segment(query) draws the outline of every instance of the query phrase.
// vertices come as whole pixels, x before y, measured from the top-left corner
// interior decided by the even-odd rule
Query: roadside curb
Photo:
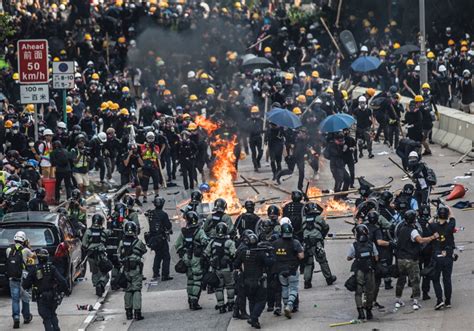
[[[106,285],[105,289],[104,294],[99,298],[95,304],[94,303],[93,309],[87,316],[84,320],[80,327],[79,326],[78,331],[86,331],[90,325],[94,322],[96,317],[99,310],[102,306],[107,298],[108,295],[110,290],[110,280]]]

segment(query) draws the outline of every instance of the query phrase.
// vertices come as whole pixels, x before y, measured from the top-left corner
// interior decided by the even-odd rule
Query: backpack
[[[431,168],[427,167],[426,168],[427,175],[426,177],[426,181],[429,186],[433,186],[437,184],[437,180],[435,172]]]
[[[66,150],[64,149],[58,149],[56,153],[57,153],[55,158],[56,160],[56,166],[59,168],[67,168],[69,164],[69,156]]]
[[[19,248],[17,248],[15,244],[10,247],[11,249],[9,255],[7,258],[7,271],[6,273],[9,278],[21,279],[24,266],[23,254],[22,253],[23,247]]]

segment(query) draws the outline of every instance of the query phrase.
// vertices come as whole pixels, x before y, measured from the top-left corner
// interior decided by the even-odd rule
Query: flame
[[[322,190],[314,186],[310,187],[309,187],[307,192],[307,196],[310,197],[320,196],[322,193]],[[321,198],[319,197],[320,198],[315,198],[315,200],[320,201],[321,201]]]
[[[325,211],[327,213],[334,213],[339,214],[350,212],[352,209],[347,203],[341,200],[336,200],[332,198],[326,202],[326,206]]]
[[[201,115],[197,115],[194,121],[197,125],[205,130],[208,134],[209,135],[211,134],[219,128],[218,124],[217,124],[212,121],[207,119],[203,116]]]

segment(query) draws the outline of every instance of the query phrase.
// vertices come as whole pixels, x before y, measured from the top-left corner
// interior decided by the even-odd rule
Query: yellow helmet
[[[108,109],[109,108],[109,104],[106,102],[102,102],[100,106],[100,110],[104,111]]]
[[[292,80],[293,78],[293,74],[290,73],[286,73],[284,77],[286,81],[287,80]]]
[[[196,95],[192,94],[191,96],[190,94],[189,100],[192,101],[197,101],[198,99]]]
[[[453,39],[449,39],[451,40],[448,40],[448,46],[452,46],[455,45],[455,41]]]
[[[416,95],[414,99],[415,102],[423,102],[424,100],[423,96],[419,95]]]
[[[305,92],[305,96],[307,97],[311,97],[314,96],[313,90],[309,89],[308,88]]]
[[[169,8],[169,4],[166,2],[161,2],[159,5],[160,8],[164,9]]]
[[[92,38],[91,34],[87,33],[84,35],[84,39],[87,41],[91,41],[92,39]]]
[[[467,52],[468,51],[468,47],[466,46],[462,46],[460,50],[462,52]]]
[[[117,43],[124,44],[126,42],[126,38],[122,36],[120,37],[119,37],[117,41],[119,42]]]
[[[397,22],[395,20],[391,20],[390,22],[390,26],[394,27],[397,26]]]
[[[372,27],[370,31],[370,34],[373,35],[377,34],[378,30],[376,27]]]
[[[223,12],[221,13],[227,14],[228,13],[228,9],[224,7],[224,9],[223,7],[221,11]]]
[[[209,79],[209,77],[207,73],[202,73],[200,76],[201,79]]]
[[[15,73],[17,72],[13,73],[12,78],[14,80],[19,80],[19,73]]]
[[[128,116],[129,115],[129,111],[125,108],[122,108],[119,113],[119,115],[124,115]]]
[[[228,56],[228,59],[232,61],[235,60],[236,60],[237,56],[237,53],[235,52],[230,52]]]
[[[67,54],[66,50],[62,49],[60,52],[60,55],[66,55]]]
[[[370,27],[371,25],[370,21],[366,19],[365,19],[361,22],[363,23],[363,27],[366,28]]]
[[[251,109],[251,111],[249,112],[254,113],[258,113],[259,111],[259,110],[258,106],[252,106]]]
[[[253,21],[254,20],[258,20],[259,18],[259,14],[257,13],[253,13],[252,16]]]
[[[234,8],[239,9],[241,9],[242,5],[240,2],[235,2],[234,4]]]
[[[124,93],[126,93],[130,91],[129,87],[125,86],[124,86],[121,91]]]
[[[374,88],[368,88],[366,91],[367,94],[371,97],[373,97],[375,95],[376,91]]]
[[[427,58],[430,59],[434,59],[435,57],[435,56],[434,52],[430,51],[427,53]]]
[[[197,130],[198,127],[197,124],[196,124],[192,122],[190,123],[189,124],[187,128],[188,131],[192,131]]]
[[[120,6],[119,7],[123,5],[123,1],[121,0],[115,0],[115,2],[116,6]]]
[[[341,90],[341,93],[344,100],[348,100],[349,98],[348,92],[345,90]]]
[[[462,45],[460,46],[468,46],[468,41],[466,40],[462,40],[460,44]]]
[[[272,51],[270,47],[265,47],[264,49],[264,53],[271,53],[271,51]]]
[[[170,90],[166,89],[165,91],[164,89],[163,95],[166,96],[171,96],[172,94]]]
[[[306,98],[305,95],[299,95],[296,97],[296,101],[301,102],[299,103],[304,103],[306,102]]]
[[[100,78],[100,77],[97,73],[93,73],[91,76],[92,80],[99,80]]]
[[[34,112],[34,108],[35,108],[33,104],[27,104],[25,108],[26,111],[30,113],[33,113]]]
[[[424,89],[431,89],[430,85],[428,85],[430,84],[426,82],[422,84],[421,88]]]
[[[59,62],[60,60],[60,58],[58,57],[54,57],[53,60],[53,62]]]
[[[113,101],[109,100],[107,102],[108,107],[111,108],[113,107],[114,103]]]
[[[316,71],[312,71],[311,76],[314,78],[319,78],[320,77],[319,72],[315,70]]]
[[[166,84],[165,80],[161,79],[159,80],[158,80],[157,84],[160,86],[165,86]]]
[[[117,103],[112,103],[112,107],[111,105],[110,108],[112,110],[118,110],[119,108],[119,104]]]
[[[5,121],[5,125],[4,123],[5,128],[12,128],[13,124],[14,123],[10,120]]]
[[[406,62],[407,67],[408,66],[411,65],[415,65],[414,61],[412,59],[408,59]]]
[[[302,113],[301,109],[299,108],[301,107],[294,107],[292,111],[293,113],[293,114],[297,115],[301,115]]]
[[[333,89],[330,87],[328,87],[325,91],[325,93],[332,94],[334,93]]]
[[[187,119],[191,117],[189,113],[185,113],[182,115],[183,119]]]
[[[401,47],[399,43],[397,42],[396,41],[393,45],[393,48],[396,49],[400,48]]]
[[[215,94],[215,90],[211,87],[210,87],[206,89],[206,95],[213,95]]]
[[[66,107],[66,113],[72,113],[73,111],[73,110],[72,106],[68,105]]]
[[[381,50],[379,53],[379,56],[386,56],[387,54],[385,50]]]

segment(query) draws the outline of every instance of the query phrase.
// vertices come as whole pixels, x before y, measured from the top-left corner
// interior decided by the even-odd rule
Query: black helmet
[[[76,126],[75,124],[72,128],[72,132],[73,131],[77,133],[80,133],[81,131],[81,126],[76,124]]]
[[[380,197],[381,201],[383,201],[387,206],[393,199],[393,195],[389,190],[382,192]]]
[[[135,200],[132,196],[128,195],[127,195],[123,198],[123,201],[124,205],[125,203],[128,208],[133,208],[134,204],[135,204]]]
[[[395,94],[399,91],[398,90],[397,86],[393,85],[391,86],[390,86],[389,90],[390,94],[394,95]]]
[[[158,209],[160,210],[163,209],[165,203],[165,199],[162,197],[156,196],[158,197],[155,197],[153,201],[153,205]]]
[[[444,205],[440,205],[437,210],[437,214],[438,218],[443,219],[448,219],[450,214],[450,211],[448,207]]]
[[[256,234],[252,232],[253,233],[249,233],[246,237],[243,238],[243,242],[248,246],[256,246],[258,242],[258,238]]]
[[[255,210],[255,203],[252,201],[251,200],[247,200],[246,202],[245,200],[244,207],[248,213],[253,213]]]
[[[43,263],[47,262],[49,258],[49,253],[46,249],[42,248],[36,251],[36,255],[39,261]]]
[[[98,226],[102,226],[105,220],[104,216],[103,216],[100,214],[94,214],[92,218],[92,225]]]
[[[214,212],[225,212],[226,208],[227,208],[227,204],[225,200],[221,198],[219,198],[215,200],[214,205],[214,209],[213,207]]]
[[[81,193],[79,189],[74,189],[71,193],[71,197],[75,200],[79,200],[81,197]]]
[[[241,237],[244,238],[251,234],[255,234],[254,233],[252,230],[248,229],[247,229],[243,231]]]
[[[409,195],[413,195],[415,188],[413,184],[409,183],[407,184],[405,184],[402,190],[402,193]]]
[[[301,201],[303,198],[303,192],[299,191],[301,190],[296,190],[291,192],[291,198],[293,202],[301,202]]]
[[[339,131],[334,134],[334,139],[344,139],[344,133],[341,131]]]
[[[421,204],[418,211],[420,216],[429,217],[431,216],[431,209],[429,204]]]
[[[362,224],[358,224],[355,229],[356,237],[357,241],[361,242],[365,242],[368,241],[368,235],[369,231],[366,225]]]
[[[411,209],[404,213],[404,218],[406,222],[406,223],[410,224],[414,224],[415,223],[417,218],[417,214],[415,210],[411,210]]]
[[[370,211],[367,215],[367,221],[371,224],[376,224],[378,221],[379,217],[379,213],[376,211]]]
[[[127,236],[135,236],[137,233],[137,227],[135,223],[131,221],[127,221],[124,226],[124,234]]]
[[[369,188],[371,187],[365,186],[361,186],[358,191],[361,196],[366,198],[369,197],[372,192],[373,191]]]
[[[267,209],[267,214],[271,219],[275,219],[279,217],[280,215],[280,210],[278,206],[274,205],[270,205]]]
[[[199,219],[199,218],[197,213],[193,211],[189,211],[185,214],[185,218],[188,227],[193,227],[198,225]]]
[[[40,189],[39,187],[36,193],[36,197],[41,200],[45,198],[46,194],[46,192],[44,188],[40,187]]]
[[[222,238],[226,236],[228,231],[228,227],[227,227],[226,223],[222,222],[219,222],[216,226],[216,233],[217,237]]]
[[[308,202],[310,203],[306,203],[304,207],[304,214],[306,215],[315,214],[320,215],[322,212],[323,211],[322,207],[318,205],[319,204],[312,202]]]
[[[281,226],[281,232],[282,238],[292,238],[293,236],[293,228],[291,224],[287,223],[286,223],[282,225]]]
[[[261,226],[262,230],[266,233],[268,233],[273,230],[274,226],[271,220],[265,219],[267,220],[263,220],[260,226]]]
[[[197,190],[192,192],[190,197],[192,202],[201,202],[203,198],[203,196],[201,192]]]

